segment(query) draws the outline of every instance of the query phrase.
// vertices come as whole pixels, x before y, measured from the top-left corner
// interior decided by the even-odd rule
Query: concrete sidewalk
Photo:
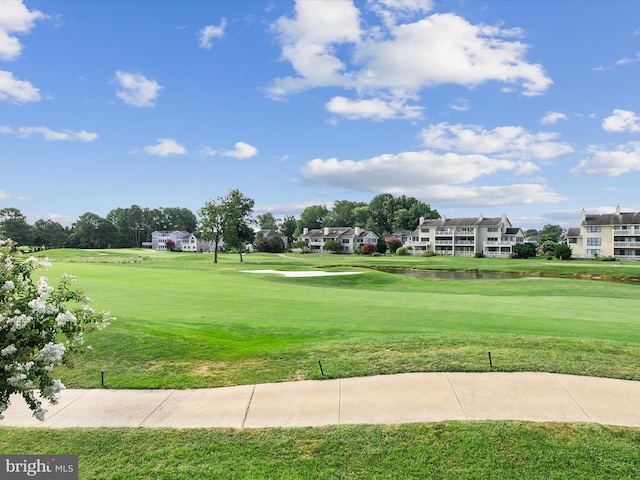
[[[40,422],[33,417],[21,397],[13,397],[0,426],[34,426],[55,428],[82,427],[208,428],[215,427],[246,428],[318,426],[338,424],[389,424],[451,420],[519,420],[553,422],[591,422],[603,424],[640,427],[640,382],[546,373],[417,373],[317,381],[308,381],[190,390],[64,390],[58,405],[49,406],[45,422]]]

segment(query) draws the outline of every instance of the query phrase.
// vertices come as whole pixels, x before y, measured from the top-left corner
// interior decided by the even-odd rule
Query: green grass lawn
[[[580,424],[539,424],[523,422],[442,422],[430,424],[411,424],[395,426],[344,426],[298,429],[231,430],[225,429],[190,430],[118,429],[0,429],[0,450],[4,453],[69,453],[79,455],[80,479],[100,480],[165,479],[169,480],[234,479],[452,479],[535,479],[608,480],[637,479],[640,475],[640,430]]]
[[[495,371],[548,371],[640,380],[640,298],[637,284],[541,276],[561,268],[564,276],[589,270],[591,275],[603,275],[610,269],[623,267],[625,275],[640,271],[635,264],[615,267],[605,262],[561,262],[431,257],[372,257],[337,255],[288,255],[249,254],[241,265],[237,255],[220,255],[220,263],[213,265],[212,256],[139,250],[89,251],[60,250],[47,253],[55,264],[47,275],[53,277],[69,271],[95,300],[94,307],[109,310],[119,319],[107,329],[87,336],[95,351],[74,360],[72,367],[55,371],[69,387],[86,388],[100,386],[101,372],[105,373],[105,386],[112,388],[191,388],[322,378],[317,363],[321,360],[326,378],[418,371],[490,371],[487,352],[491,352]],[[505,280],[461,281],[425,280],[363,268],[391,264],[422,268],[451,268],[507,271],[515,267],[538,274]],[[303,278],[289,278],[268,274],[246,274],[240,270],[270,268],[284,270],[358,270],[360,275]]]
[[[52,280],[64,272],[74,274],[99,309],[110,310],[119,319],[105,330],[86,335],[94,352],[73,358],[72,368],[63,367],[53,373],[71,388],[99,388],[102,370],[107,388],[190,388],[322,378],[317,363],[321,360],[327,378],[419,371],[489,371],[487,352],[491,351],[495,371],[547,371],[640,380],[640,284],[579,279],[585,276],[612,278],[640,278],[640,264],[612,264],[607,262],[479,259],[440,257],[372,257],[337,255],[246,255],[242,265],[236,255],[222,255],[216,266],[209,255],[129,250],[80,251],[60,250],[46,253],[55,264],[46,275]],[[245,430],[55,429],[0,428],[0,453],[78,453],[81,479],[304,479],[308,478],[551,479],[634,479],[640,477],[640,429],[581,424],[510,422],[442,422],[393,426],[339,426],[322,428]],[[372,270],[373,266],[524,272],[527,276],[507,280],[455,281],[424,280]],[[243,269],[272,269],[286,270],[361,271],[361,275],[307,278],[288,278],[265,274],[242,274]]]

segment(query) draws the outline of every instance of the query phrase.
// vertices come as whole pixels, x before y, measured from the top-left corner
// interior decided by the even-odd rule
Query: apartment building
[[[640,212],[621,212],[618,206],[613,214],[587,214],[583,208],[581,214],[581,226],[568,229],[566,237],[567,244],[571,247],[573,258],[588,258],[613,257],[619,260],[640,260]]]
[[[513,252],[513,246],[524,241],[523,231],[519,228],[513,227],[504,213],[501,217],[493,218],[486,218],[481,215],[476,218],[451,218],[427,219],[421,218],[419,225],[405,245],[410,254],[420,254],[430,252],[439,255],[464,256],[471,256],[480,252],[486,256],[507,257]]]
[[[330,240],[334,240],[342,243],[344,253],[353,253],[358,247],[368,243],[377,243],[379,237],[375,233],[359,227],[323,227],[325,228],[313,229],[304,228],[303,233],[298,239],[308,242],[310,252],[322,252],[324,243]]]

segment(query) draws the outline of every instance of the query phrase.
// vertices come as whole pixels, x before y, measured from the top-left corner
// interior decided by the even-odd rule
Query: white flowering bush
[[[0,242],[0,420],[8,405],[11,394],[21,394],[36,418],[43,420],[46,412],[42,407],[41,399],[48,399],[53,405],[57,400],[57,394],[65,387],[60,381],[52,378],[51,373],[54,367],[64,362],[71,352],[90,350],[90,346],[84,347],[83,335],[86,331],[105,328],[114,318],[107,312],[96,312],[88,305],[91,301],[82,290],[73,288],[74,276],[64,274],[56,287],[49,286],[46,276],[34,281],[34,270],[51,266],[48,261],[31,257],[24,259],[10,255],[11,241]]]

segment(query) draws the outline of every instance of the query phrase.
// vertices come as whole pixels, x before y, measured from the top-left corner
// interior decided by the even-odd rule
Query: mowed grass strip
[[[468,281],[429,281],[360,268],[361,275],[300,278],[286,278],[278,275],[241,273],[248,269],[310,270],[321,266],[324,271],[356,269],[351,266],[332,267],[327,258],[343,265],[345,259],[363,262],[362,257],[319,255],[282,256],[258,254],[245,255],[246,262],[240,265],[237,255],[222,255],[216,266],[209,255],[132,250],[78,251],[66,250],[47,252],[55,264],[47,274],[51,279],[66,271],[73,274],[92,297],[96,308],[110,310],[119,319],[107,329],[86,336],[95,351],[74,359],[71,366],[55,372],[69,388],[99,387],[102,371],[108,388],[194,388],[321,378],[318,361],[322,362],[325,376],[330,378],[418,371],[489,371],[488,352],[492,353],[494,371],[546,371],[640,380],[640,330],[638,285],[589,280],[525,277],[506,280]],[[365,258],[368,267],[397,257]],[[411,267],[430,265],[431,259],[409,259]],[[502,260],[490,264],[497,267],[518,261]],[[461,259],[460,265],[469,265],[480,259]]]
[[[325,428],[242,430],[213,429],[203,430],[109,429],[24,429],[0,428],[0,450],[4,453],[75,454],[79,456],[79,478],[95,480],[168,479],[327,479],[350,478],[383,479],[566,479],[635,479],[640,477],[640,430],[597,425],[512,422],[442,422],[429,424],[410,424],[394,426],[338,426]]]

